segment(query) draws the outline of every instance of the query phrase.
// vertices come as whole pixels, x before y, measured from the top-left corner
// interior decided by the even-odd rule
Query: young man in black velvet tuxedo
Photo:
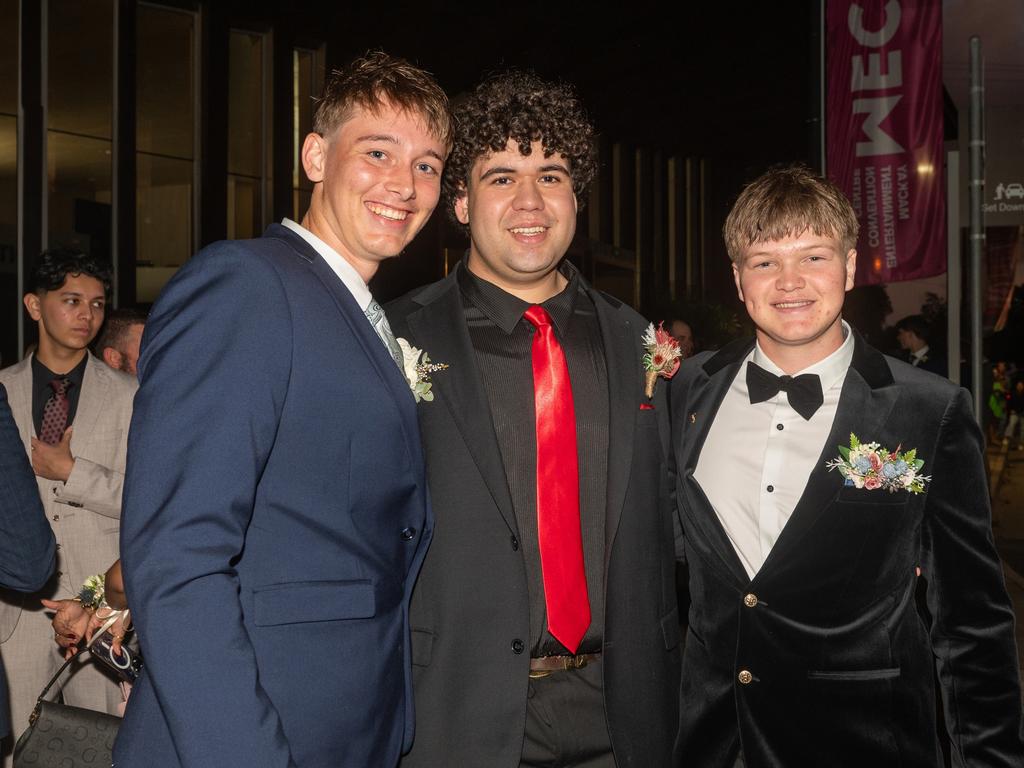
[[[593,131],[571,89],[519,73],[489,79],[456,106],[456,141],[444,179],[452,213],[470,235],[469,255],[444,279],[400,300],[386,309],[397,333],[449,368],[430,374],[432,399],[418,404],[437,530],[414,591],[411,610],[417,736],[401,768],[555,766],[655,768],[670,765],[678,729],[679,631],[674,582],[676,516],[668,493],[666,382],[659,382],[650,399],[645,393],[642,337],[648,323],[624,304],[591,288],[565,256],[575,232],[577,205],[595,171]]]
[[[739,295],[756,327],[756,337],[686,361],[670,385],[677,487],[693,599],[683,662],[682,754],[689,765],[711,768],[941,766],[934,679],[938,679],[954,765],[1006,767],[1023,765],[1021,698],[1011,609],[992,537],[981,437],[964,389],[871,349],[840,317],[845,294],[854,284],[857,224],[851,205],[835,186],[799,166],[770,171],[743,190],[727,220],[724,232]],[[927,611],[920,615],[914,598],[919,579],[926,581]]]

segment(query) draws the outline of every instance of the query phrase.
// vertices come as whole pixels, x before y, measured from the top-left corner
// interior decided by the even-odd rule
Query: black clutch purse
[[[112,750],[121,721],[119,717],[96,711],[45,700],[47,693],[71,663],[83,654],[79,653],[67,660],[45,686],[29,719],[29,726],[19,738],[13,752],[13,768],[34,768],[49,765],[71,768],[95,768],[112,765]]]

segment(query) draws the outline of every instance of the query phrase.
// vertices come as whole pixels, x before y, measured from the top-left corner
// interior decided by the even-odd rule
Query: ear
[[[325,174],[328,146],[328,140],[316,133],[309,133],[305,139],[301,151],[301,158],[304,171],[311,182],[316,183],[323,181]]]
[[[845,290],[849,291],[855,286],[856,266],[856,261],[857,253],[856,249],[851,249],[848,253],[846,259],[846,281]]]
[[[23,303],[28,313],[33,321],[39,321],[41,317],[41,301],[39,296],[34,293],[26,293],[23,298]]]
[[[458,193],[453,203],[453,208],[456,218],[461,224],[468,225],[469,221],[468,192],[464,184],[460,184]]]
[[[734,280],[740,302],[745,302],[741,284],[740,271],[737,264],[734,260],[732,263],[732,268]]]
[[[120,352],[111,347],[104,347],[102,351],[102,359],[108,366],[116,370],[119,370],[122,363],[122,356]]]

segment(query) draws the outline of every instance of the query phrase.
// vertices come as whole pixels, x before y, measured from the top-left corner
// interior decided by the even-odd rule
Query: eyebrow
[[[498,166],[487,169],[480,177],[481,181],[498,174],[514,174],[519,173],[515,168]],[[558,163],[552,163],[539,167],[538,173],[562,172],[567,176],[571,176],[570,172],[564,164]]]
[[[401,143],[396,136],[388,134],[372,134],[359,137],[354,143],[373,142],[384,142],[397,145]],[[427,148],[422,154],[433,157],[443,162],[445,158],[435,150]]]

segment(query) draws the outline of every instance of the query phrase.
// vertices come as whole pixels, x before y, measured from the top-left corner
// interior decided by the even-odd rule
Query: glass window
[[[71,247],[111,260],[112,149],[114,13],[112,0],[49,0],[46,13],[47,53],[46,94],[47,116],[47,245]]]
[[[293,201],[292,218],[300,222],[309,205],[313,185],[305,175],[300,156],[302,146],[306,136],[312,131],[313,114],[316,100],[321,94],[324,82],[324,48],[315,50],[296,48],[293,52],[293,164],[292,179]]]
[[[136,133],[136,297],[138,302],[152,302],[169,278],[191,255],[195,248],[195,182],[196,22],[194,13],[140,3],[137,14]]]
[[[20,290],[18,282],[17,128],[17,98],[19,74],[19,0],[0,0],[0,17],[6,21],[0,28],[0,330],[0,368],[13,363],[21,356],[18,347],[18,321],[21,313]]]
[[[266,224],[264,217],[266,192],[269,187],[268,170],[270,166],[269,152],[271,148],[269,133],[267,72],[266,67],[267,56],[265,35],[232,29],[229,46],[228,132],[228,228],[228,238],[245,238],[258,236]]]

